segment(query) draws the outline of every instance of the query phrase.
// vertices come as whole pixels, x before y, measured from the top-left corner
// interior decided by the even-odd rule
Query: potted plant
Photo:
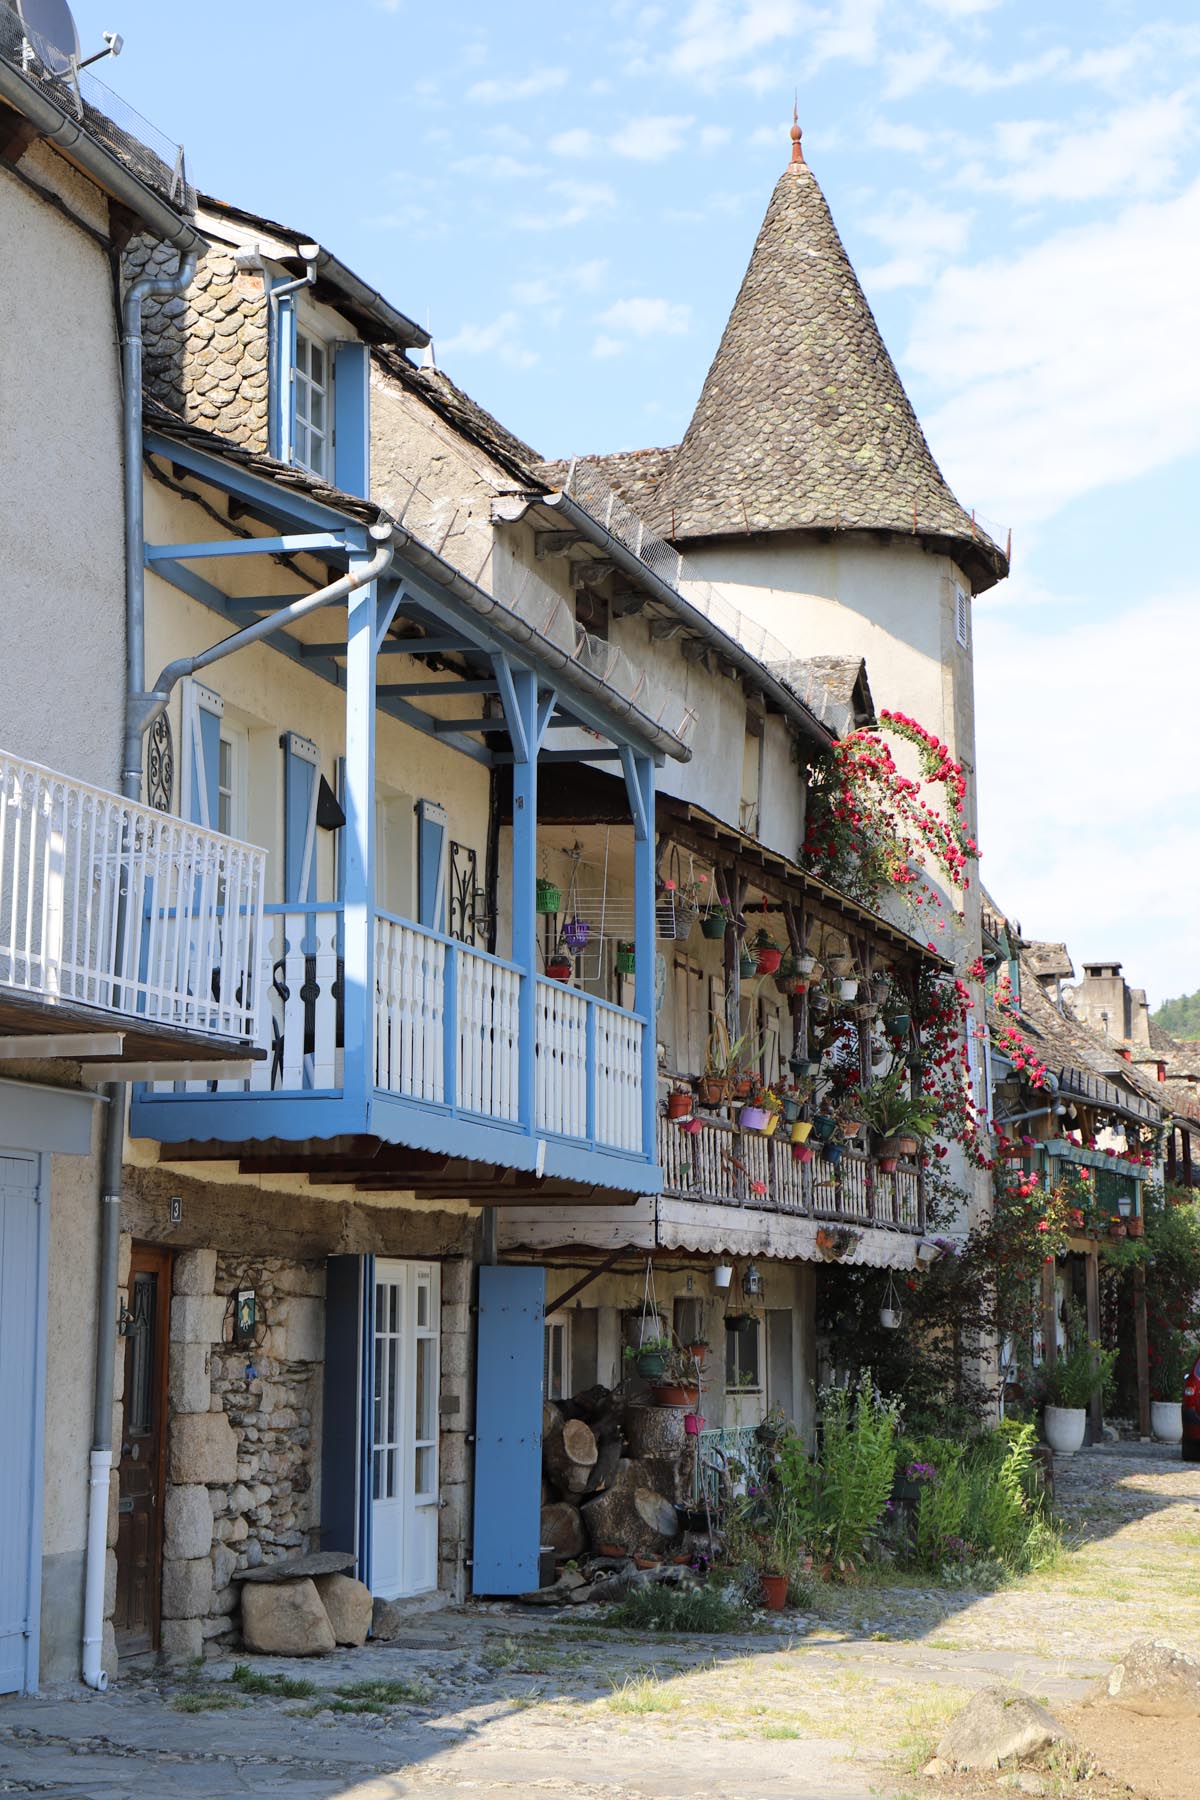
[[[561,942],[550,955],[546,964],[546,973],[549,978],[564,982],[570,981],[573,970],[573,963],[571,955],[565,944]]]
[[[772,936],[769,930],[764,927],[756,934],[751,947],[756,954],[756,972],[760,975],[773,975],[778,971],[783,957],[783,949]]]
[[[667,1116],[669,1120],[680,1121],[690,1118],[693,1108],[693,1096],[690,1086],[681,1082],[673,1083],[667,1095]]]
[[[1073,1315],[1068,1324],[1068,1346],[1060,1351],[1053,1365],[1043,1376],[1045,1438],[1055,1454],[1072,1455],[1082,1446],[1086,1430],[1087,1408],[1094,1395],[1111,1387],[1117,1351],[1106,1351],[1079,1330],[1077,1318]]]
[[[535,911],[541,915],[555,914],[560,910],[562,900],[561,889],[547,878],[537,878],[535,888]]]
[[[837,1128],[837,1121],[831,1113],[821,1112],[812,1123],[812,1134],[822,1143],[832,1140]]]
[[[908,1071],[898,1064],[888,1075],[871,1085],[859,1098],[857,1106],[863,1118],[876,1134],[878,1141],[877,1152],[883,1172],[892,1172],[901,1157],[911,1157],[917,1153],[921,1139],[931,1134],[937,1122],[926,1100],[907,1091]]]
[[[572,953],[578,953],[586,947],[590,930],[589,921],[574,915],[563,924],[562,935],[563,941]]]
[[[1153,1346],[1154,1356],[1151,1368],[1151,1428],[1153,1437],[1159,1442],[1178,1443],[1182,1441],[1182,1402],[1183,1388],[1194,1358],[1181,1332],[1173,1329]]]
[[[813,1079],[820,1071],[821,1065],[819,1061],[807,1055],[796,1052],[789,1059],[789,1068],[792,1074],[798,1079]]]
[[[663,1336],[645,1337],[639,1346],[627,1345],[624,1352],[625,1359],[632,1362],[638,1375],[644,1379],[652,1381],[662,1377],[666,1371],[671,1347],[671,1338]]]
[[[906,1038],[909,1034],[911,1026],[911,1016],[908,1011],[900,1010],[892,1010],[883,1015],[883,1026],[889,1037],[896,1038]]]
[[[709,1346],[708,1340],[700,1337],[685,1345],[685,1353],[697,1370],[701,1370],[704,1368]]]
[[[635,944],[630,941],[618,941],[615,954],[615,965],[617,973],[627,975],[635,974]]]
[[[739,957],[739,971],[742,979],[750,979],[758,973],[758,958],[757,953],[751,946],[743,945]]]
[[[712,1279],[714,1287],[719,1290],[727,1290],[731,1284],[733,1272],[733,1268],[730,1263],[722,1261],[714,1267]]]
[[[714,900],[702,914],[700,921],[702,935],[708,940],[719,941],[723,939],[727,931],[731,915],[727,904],[721,900]]]
[[[739,1111],[738,1122],[740,1129],[748,1132],[763,1133],[767,1131],[772,1117],[772,1112],[769,1101],[772,1097],[759,1085],[751,1093]]]

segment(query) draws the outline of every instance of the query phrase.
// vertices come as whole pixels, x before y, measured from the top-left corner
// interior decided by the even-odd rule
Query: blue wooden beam
[[[144,447],[150,454],[161,457],[210,485],[238,499],[269,522],[278,523],[285,529],[298,527],[355,533],[355,547],[367,548],[368,526],[305,492],[301,486],[284,486],[270,477],[256,473],[246,465],[173,438],[153,428],[144,433]]]
[[[635,832],[635,841],[642,842],[651,836],[650,816],[647,812],[643,798],[643,786],[637,760],[629,747],[621,747],[620,756]]]
[[[151,566],[161,560],[193,560],[220,557],[236,557],[260,554],[274,555],[324,551],[350,552],[360,546],[350,542],[347,534],[327,531],[292,533],[271,537],[230,538],[178,544],[160,545],[148,542],[145,547],[145,561]]]
[[[505,718],[480,718],[436,719],[429,717],[429,723],[432,729],[439,737],[458,732],[500,733],[510,731],[509,721]]]
[[[527,762],[531,754],[531,744],[514,680],[514,673],[508,657],[502,654],[495,654],[492,658],[493,668],[497,677],[505,718],[518,760]]]
[[[457,680],[453,678],[448,680],[382,684],[376,689],[380,695],[419,697],[444,695],[453,698],[468,695],[496,694],[499,690],[496,680]]]

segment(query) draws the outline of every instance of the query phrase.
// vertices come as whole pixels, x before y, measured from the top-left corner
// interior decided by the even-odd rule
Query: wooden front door
[[[167,1363],[169,1336],[171,1253],[152,1245],[133,1245],[125,1342],[124,1421],[119,1464],[119,1510],[115,1634],[121,1654],[158,1649],[159,1637],[166,1427]]]

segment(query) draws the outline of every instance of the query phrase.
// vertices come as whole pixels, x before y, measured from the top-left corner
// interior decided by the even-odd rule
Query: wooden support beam
[[[1139,1264],[1133,1274],[1136,1361],[1138,1396],[1138,1416],[1139,1434],[1144,1440],[1151,1437],[1151,1402],[1149,1376],[1149,1356],[1145,1269]]]
[[[35,140],[41,135],[36,125],[13,109],[5,106],[0,109],[0,161],[15,167]]]
[[[599,1277],[613,1268],[625,1253],[617,1249],[551,1302],[547,1302],[545,1309],[547,1315],[558,1311]]]

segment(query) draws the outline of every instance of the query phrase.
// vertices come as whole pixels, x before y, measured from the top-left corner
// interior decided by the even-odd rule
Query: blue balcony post
[[[532,1135],[536,1129],[536,972],[537,772],[538,718],[536,677],[532,671],[511,670],[512,693],[505,695],[506,712],[515,705],[517,718],[510,721],[510,735],[516,759],[513,766],[512,960],[522,972],[519,1004],[518,1115],[524,1129]]]
[[[653,1161],[656,1153],[657,1100],[657,1071],[655,881],[655,766],[650,757],[622,747],[621,756],[634,827],[634,898],[635,1010],[645,1022],[642,1050],[642,1134],[644,1155]]]
[[[374,1086],[374,844],[375,696],[377,629],[377,589],[372,585],[357,590],[349,596],[346,677],[346,708],[343,953],[344,957],[344,1091],[348,1098],[365,1102]]]

